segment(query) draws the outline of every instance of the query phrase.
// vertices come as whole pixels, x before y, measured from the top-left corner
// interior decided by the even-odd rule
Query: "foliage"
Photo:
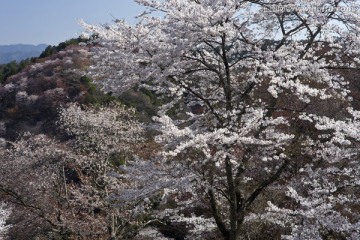
[[[345,79],[333,70],[340,69],[359,70],[359,46],[360,17],[352,11],[343,11],[343,7],[352,4],[354,9],[360,6],[352,0],[326,0],[312,1],[318,8],[311,11],[302,11],[310,1],[268,1],[207,0],[201,1],[185,0],[152,1],[148,0],[137,0],[138,3],[148,8],[135,27],[117,20],[113,25],[97,26],[83,24],[89,34],[97,34],[96,42],[100,46],[94,48],[94,64],[90,71],[91,76],[98,80],[104,91],[120,93],[138,84],[172,100],[163,105],[155,119],[162,133],[155,139],[165,145],[163,157],[174,164],[181,163],[188,175],[183,188],[178,188],[177,205],[182,206],[181,194],[185,194],[190,205],[207,198],[207,206],[211,209],[213,220],[224,239],[239,239],[252,231],[251,222],[268,222],[279,227],[283,237],[290,239],[318,239],[331,236],[354,239],[359,238],[359,216],[355,210],[346,210],[346,204],[358,209],[358,197],[354,191],[358,186],[358,112],[351,107],[351,96]],[[167,115],[184,101],[189,106],[201,106],[196,113],[188,111],[186,119]],[[206,215],[202,214],[195,223],[199,233],[212,231]],[[168,210],[174,214],[169,218],[190,222],[192,217],[182,217],[179,211]],[[333,11],[318,11],[319,8],[331,8]],[[345,184],[339,183],[338,178],[344,178]],[[163,17],[157,17],[154,13],[161,12]],[[328,215],[334,216],[334,221],[329,221]],[[279,198],[269,197],[270,193],[275,194]]]
[[[50,45],[40,54],[39,58],[45,58],[55,54],[61,51],[66,49],[66,47],[73,45],[77,45],[80,43],[86,43],[88,39],[84,39],[80,37],[77,38],[73,38],[60,43],[56,46],[50,46]]]
[[[127,106],[135,108],[138,116],[141,121],[148,123],[152,121],[151,119],[156,113],[158,109],[164,101],[152,91],[142,88],[136,87],[127,90],[122,93],[118,96],[118,99]]]
[[[80,78],[80,81],[87,89],[85,97],[84,102],[88,104],[94,104],[92,105],[98,104],[102,105],[103,104],[107,104],[111,102],[116,100],[116,98],[111,96],[110,94],[103,93],[103,92],[99,90],[97,86],[93,83],[91,79],[85,75]]]
[[[23,60],[18,63],[15,61],[13,61],[9,63],[0,65],[0,84],[2,84],[11,76],[16,74],[25,69],[25,67],[26,67],[32,63],[34,63],[36,58],[30,58],[32,59],[27,59]]]

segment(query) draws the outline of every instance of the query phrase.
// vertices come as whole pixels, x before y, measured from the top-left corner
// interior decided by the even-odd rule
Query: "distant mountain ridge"
[[[29,44],[15,44],[11,45],[0,45],[0,64],[3,64],[8,63],[12,61],[16,61],[18,62],[27,58],[36,57],[37,57],[45,50],[48,45],[46,44],[33,45]]]

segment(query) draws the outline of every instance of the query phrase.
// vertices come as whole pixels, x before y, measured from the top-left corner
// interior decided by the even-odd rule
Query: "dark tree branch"
[[[218,228],[222,234],[225,240],[226,239],[229,237],[229,232],[224,223],[221,217],[220,211],[219,211],[216,199],[214,193],[215,192],[211,189],[209,189],[208,192],[208,194],[212,210],[213,216]]]
[[[262,192],[264,189],[273,183],[277,180],[278,180],[282,173],[287,167],[289,164],[289,160],[286,160],[280,167],[276,172],[276,173],[266,180],[261,183],[256,189],[246,200],[244,206],[244,210],[248,208],[254,201]]]

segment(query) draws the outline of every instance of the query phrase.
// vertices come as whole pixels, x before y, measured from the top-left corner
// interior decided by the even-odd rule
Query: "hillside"
[[[46,44],[33,45],[25,44],[16,44],[12,45],[0,45],[0,64],[3,64],[8,63],[12,61],[16,61],[18,62],[27,58],[36,57],[37,57],[44,51],[47,46]]]
[[[57,132],[55,123],[57,119],[58,108],[72,102],[76,102],[80,104],[88,104],[105,103],[115,99],[108,94],[103,93],[93,84],[91,80],[86,74],[86,69],[90,63],[88,46],[80,46],[74,41],[62,42],[59,46],[49,47],[41,54],[42,58],[35,58],[30,61],[25,60],[13,71],[18,73],[13,74],[3,80],[3,84],[0,83],[0,138],[15,140],[20,135],[25,132],[30,132],[36,134],[40,133],[53,135]],[[138,115],[142,120],[149,121],[155,113],[155,106],[158,100],[150,92],[136,89],[132,89],[119,96],[119,99],[128,106],[134,107],[139,111]]]
[[[71,102],[83,103],[97,101],[94,97],[97,93],[96,88],[91,84],[89,79],[84,75],[86,67],[89,63],[87,48],[74,45],[72,45],[61,51],[56,53],[48,57],[37,59],[35,63],[30,64],[18,73],[9,77],[4,84],[0,85],[0,136],[9,139],[16,139],[22,132],[27,131],[34,133],[41,133],[52,134],[55,130],[55,123],[58,107]]]

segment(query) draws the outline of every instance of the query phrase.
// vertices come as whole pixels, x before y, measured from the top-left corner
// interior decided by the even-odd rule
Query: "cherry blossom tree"
[[[270,217],[264,219],[280,226],[283,230],[292,229],[289,239],[317,238],[328,235],[358,238],[358,213],[344,210],[345,203],[358,208],[355,191],[359,183],[357,172],[358,112],[351,108],[351,93],[348,88],[348,82],[338,71],[344,69],[359,71],[360,30],[359,3],[353,0],[282,1],[196,0],[136,0],[148,10],[140,15],[138,24],[132,26],[123,21],[116,21],[113,25],[99,26],[83,24],[88,33],[97,35],[93,58],[95,63],[91,71],[105,91],[120,92],[137,85],[150,89],[170,101],[163,105],[155,120],[160,123],[161,134],[155,139],[165,145],[163,155],[168,159],[185,164],[196,175],[189,198],[199,199],[200,192],[207,199],[213,220],[224,239],[232,240],[241,238],[247,232],[246,223],[250,221],[258,221],[268,213]],[[186,117],[170,117],[168,111],[178,108],[184,101],[189,109],[193,106],[201,106],[201,110],[195,113],[185,107]],[[292,198],[296,204],[290,204],[278,207],[280,200],[270,196],[275,194],[285,199]],[[334,216],[334,222],[327,219],[329,215]]]

